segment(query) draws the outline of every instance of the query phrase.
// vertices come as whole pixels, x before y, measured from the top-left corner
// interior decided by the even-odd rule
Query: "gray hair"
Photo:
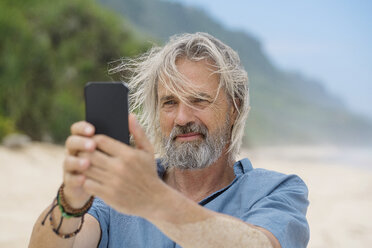
[[[238,113],[233,125],[228,153],[230,158],[235,159],[239,152],[241,146],[244,133],[245,122],[250,108],[249,103],[248,78],[247,73],[242,66],[238,55],[234,50],[209,34],[200,32],[193,34],[184,34],[172,36],[167,44],[162,47],[155,46],[142,55],[134,59],[122,59],[120,64],[110,69],[110,73],[122,72],[125,75],[124,80],[128,80],[128,84],[130,89],[130,112],[138,112],[138,118],[152,142],[158,155],[161,156],[164,154],[161,143],[161,136],[159,126],[159,118],[157,88],[159,83],[162,83],[166,89],[170,91],[182,101],[187,102],[185,95],[190,94],[197,95],[197,90],[187,83],[187,79],[177,70],[176,63],[177,59],[184,58],[193,61],[208,60],[216,70],[212,73],[218,73],[220,80],[219,89],[221,88],[225,91]]]

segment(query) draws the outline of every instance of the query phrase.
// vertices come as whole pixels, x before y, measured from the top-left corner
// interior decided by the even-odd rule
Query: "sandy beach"
[[[269,147],[242,151],[241,156],[250,158],[254,167],[264,168],[290,174],[297,174],[308,184],[310,205],[308,212],[308,218],[311,230],[311,239],[308,247],[315,248],[325,247],[330,248],[335,247],[340,248],[344,247],[363,248],[372,247],[372,153],[372,149],[359,149],[327,147]],[[33,225],[41,211],[52,201],[62,180],[62,164],[64,153],[64,147],[43,143],[33,143],[19,150],[13,150],[0,146],[0,247],[27,247]]]

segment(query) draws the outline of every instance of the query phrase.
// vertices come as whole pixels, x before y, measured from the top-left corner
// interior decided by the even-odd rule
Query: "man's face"
[[[204,168],[210,165],[219,158],[229,142],[232,123],[235,117],[235,111],[230,103],[224,90],[222,88],[218,93],[219,77],[217,73],[213,73],[213,67],[205,60],[196,62],[185,59],[179,59],[176,64],[179,72],[186,78],[196,91],[199,97],[191,94],[182,96],[186,98],[187,103],[183,102],[175,95],[170,92],[160,83],[158,89],[160,124],[160,130],[162,137],[162,142],[166,153],[164,158],[163,158],[168,167],[176,167],[184,169],[197,169]]]

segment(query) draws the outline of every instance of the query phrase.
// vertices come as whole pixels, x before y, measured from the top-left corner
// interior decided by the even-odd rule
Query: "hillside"
[[[170,36],[177,33],[202,31],[210,33],[228,44],[239,53],[242,61],[249,74],[252,110],[248,122],[245,140],[245,145],[251,145],[305,143],[330,143],[359,145],[367,143],[371,144],[372,136],[372,124],[365,119],[350,112],[340,99],[326,91],[322,84],[301,75],[280,70],[273,65],[269,58],[262,50],[261,43],[250,34],[240,31],[227,29],[216,20],[200,9],[185,6],[176,2],[153,0],[99,0],[99,2],[123,15],[139,30],[163,42]]]

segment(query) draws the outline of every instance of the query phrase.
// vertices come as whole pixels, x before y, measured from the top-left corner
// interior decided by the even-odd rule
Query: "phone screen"
[[[85,92],[86,121],[94,125],[96,134],[104,134],[109,136],[124,143],[129,144],[128,116],[129,112],[128,107],[128,87],[123,82],[90,82],[86,84],[84,94]]]

